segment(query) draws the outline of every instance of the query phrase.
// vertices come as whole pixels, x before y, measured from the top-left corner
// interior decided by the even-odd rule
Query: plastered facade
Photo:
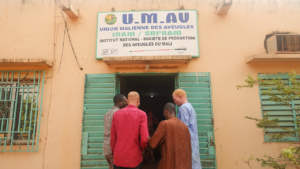
[[[59,8],[60,4],[68,5],[70,1],[48,0],[0,0],[0,59],[7,58],[40,58],[49,60],[53,62],[53,67],[46,69],[46,74],[40,135],[40,144],[38,152],[28,153],[0,153],[0,169],[7,169],[28,168],[33,169],[80,169],[81,132],[83,108],[84,74],[143,72],[211,72],[211,80],[217,165],[219,169],[247,169],[248,167],[241,159],[254,155],[261,158],[264,154],[277,156],[283,148],[288,147],[287,143],[264,143],[262,131],[256,128],[254,122],[243,118],[247,116],[261,118],[261,112],[258,88],[237,90],[236,85],[243,84],[248,74],[257,77],[258,73],[268,73],[289,72],[293,70],[300,72],[300,62],[262,63],[246,64],[245,57],[256,54],[265,54],[264,41],[266,34],[278,31],[300,33],[300,0],[235,0],[227,15],[221,16],[215,14],[216,7],[219,2],[215,0],[180,0],[176,1],[164,0],[129,0],[70,0],[71,4],[79,10],[79,19],[71,19],[64,15]],[[103,61],[95,59],[97,12],[143,10],[178,10],[180,9],[194,9],[198,11],[198,29],[200,57],[194,58],[186,65],[163,67],[152,65],[154,69],[147,70],[131,67],[144,67],[145,65],[108,66]],[[65,27],[64,18],[67,23],[70,37],[79,63],[84,70],[80,70],[75,59],[67,34],[64,35]],[[0,67],[0,70],[14,70],[14,67],[4,69]],[[39,69],[25,66],[21,69]],[[253,163],[253,168],[260,168],[258,164]]]

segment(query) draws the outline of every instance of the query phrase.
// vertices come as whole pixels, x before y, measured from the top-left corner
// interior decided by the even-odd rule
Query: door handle
[[[214,146],[213,138],[211,134],[210,137],[210,146]]]

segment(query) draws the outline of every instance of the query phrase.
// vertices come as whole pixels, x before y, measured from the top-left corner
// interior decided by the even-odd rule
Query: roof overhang
[[[4,59],[0,59],[0,68],[16,68],[20,67],[25,68],[37,68],[44,69],[51,68],[53,66],[53,62],[45,59],[37,58],[26,58],[22,59],[16,58],[2,58]]]
[[[173,56],[139,56],[113,57],[103,57],[103,60],[106,64],[111,65],[115,65],[134,64],[179,64],[185,64],[189,63],[192,57],[190,56],[192,55],[175,55]]]
[[[300,54],[254,54],[256,55],[249,56],[245,58],[247,64],[248,63],[259,63],[276,62],[300,62]]]

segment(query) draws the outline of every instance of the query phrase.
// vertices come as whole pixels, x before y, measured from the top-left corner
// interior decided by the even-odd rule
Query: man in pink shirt
[[[128,106],[122,109],[121,109],[114,113],[113,118],[111,130],[111,140],[110,140],[112,152],[114,160],[114,169],[142,169],[142,163],[143,159],[142,152],[147,146],[149,134],[147,124],[147,117],[146,113],[138,108],[140,104],[140,100],[138,92],[130,92],[128,95]]]

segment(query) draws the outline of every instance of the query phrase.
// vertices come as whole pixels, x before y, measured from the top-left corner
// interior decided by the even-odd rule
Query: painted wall
[[[234,0],[233,5],[226,16],[219,16],[214,13],[218,1],[210,0],[180,0],[176,1],[164,0],[154,0],[148,1],[134,0],[130,1],[126,0],[69,0],[79,11],[81,16],[77,19],[71,19],[61,13],[59,6],[63,4],[68,7],[69,1],[49,0],[1,0],[0,5],[0,58],[43,58],[53,61],[54,67],[46,70],[46,77],[40,136],[40,145],[38,153],[0,153],[0,168],[7,169],[27,168],[36,169],[80,169],[81,130],[83,102],[84,74],[131,72],[211,72],[215,137],[216,141],[217,164],[220,169],[245,169],[249,167],[240,160],[253,155],[260,157],[266,154],[277,156],[283,147],[289,147],[284,143],[264,143],[262,131],[256,128],[252,121],[244,119],[244,116],[261,117],[261,112],[258,88],[237,91],[236,85],[242,84],[248,74],[256,77],[258,73],[269,73],[288,72],[292,70],[300,71],[300,63],[267,63],[245,64],[245,57],[249,55],[266,53],[263,44],[266,35],[275,31],[286,31],[300,33],[299,11],[300,5],[299,0]],[[182,65],[174,69],[153,69],[146,71],[144,65],[108,66],[101,60],[95,60],[97,12],[116,11],[145,10],[177,10],[181,8],[198,10],[199,38],[200,58],[195,58],[187,65]],[[66,20],[70,37],[79,63],[83,70],[79,69],[67,35],[65,31],[64,19]],[[261,168],[254,164],[252,168]]]

